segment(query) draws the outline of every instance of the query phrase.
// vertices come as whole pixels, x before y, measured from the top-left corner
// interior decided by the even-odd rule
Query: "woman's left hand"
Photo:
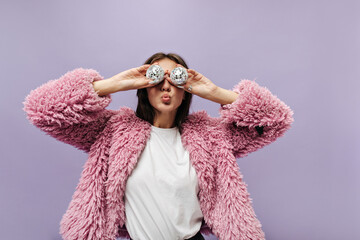
[[[210,80],[200,73],[192,69],[187,69],[188,74],[188,78],[186,84],[179,87],[182,88],[186,91],[196,95],[200,97],[208,99],[216,90],[217,86]],[[167,80],[171,82],[170,75],[171,74],[166,74],[166,76]],[[184,67],[180,64],[177,64],[177,67]]]

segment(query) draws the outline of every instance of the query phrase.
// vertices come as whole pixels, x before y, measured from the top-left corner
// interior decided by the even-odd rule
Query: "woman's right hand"
[[[146,73],[147,69],[152,65],[150,64],[146,64],[139,67],[130,69],[122,72],[112,77],[113,79],[114,80],[118,82],[121,86],[121,90],[125,91],[126,90],[138,89],[155,86],[151,82],[153,81],[150,79],[146,78]]]

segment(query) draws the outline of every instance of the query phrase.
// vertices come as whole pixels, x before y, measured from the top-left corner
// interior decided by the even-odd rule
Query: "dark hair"
[[[138,103],[136,111],[136,116],[152,124],[153,124],[155,115],[155,111],[152,105],[150,104],[146,88],[142,88],[137,90]],[[185,120],[189,113],[192,98],[192,94],[186,91],[184,91],[185,96],[180,106],[178,107],[174,122],[175,126],[179,128],[180,132],[182,131],[181,125]],[[162,59],[167,58],[183,66],[188,69],[187,65],[183,58],[178,55],[174,53],[170,53],[166,54],[162,52],[158,52],[153,55],[146,60],[144,64],[151,64],[157,61]]]

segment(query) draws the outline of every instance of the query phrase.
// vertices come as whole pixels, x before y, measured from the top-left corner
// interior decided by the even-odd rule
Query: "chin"
[[[159,107],[159,104],[157,107],[153,107],[158,111],[163,113],[166,112],[170,112],[175,111],[177,110],[179,106],[174,106],[174,105],[170,103],[171,104],[167,104],[161,103]]]
[[[171,112],[175,111],[178,109],[170,106],[166,107],[167,106],[163,107],[165,106],[157,108],[156,109],[156,110],[162,113]]]

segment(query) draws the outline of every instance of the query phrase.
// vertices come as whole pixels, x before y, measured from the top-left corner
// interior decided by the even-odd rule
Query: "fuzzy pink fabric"
[[[136,165],[138,159],[150,135],[151,125],[137,117],[132,109],[125,107],[115,110],[105,109],[111,101],[111,95],[99,97],[94,90],[91,82],[104,79],[99,73],[92,69],[78,68],[65,74],[58,79],[50,81],[31,91],[24,101],[24,109],[30,122],[52,137],[86,152],[90,155],[83,168],[80,179],[68,208],[60,223],[60,233],[65,240],[92,239],[113,240],[117,237],[130,237],[125,226],[126,222],[124,196],[127,179]],[[256,240],[265,239],[264,233],[253,209],[250,196],[236,161],[236,157],[242,157],[274,141],[288,130],[293,121],[292,110],[265,88],[250,80],[242,80],[232,89],[240,95],[234,103],[221,106],[219,118],[209,117],[205,111],[199,111],[188,116],[187,121],[183,124],[182,141],[190,156],[190,160],[196,171],[200,187],[199,200],[204,219],[201,229],[202,234],[214,234],[221,240],[242,240],[249,239]],[[255,126],[263,126],[263,135],[256,131]]]

